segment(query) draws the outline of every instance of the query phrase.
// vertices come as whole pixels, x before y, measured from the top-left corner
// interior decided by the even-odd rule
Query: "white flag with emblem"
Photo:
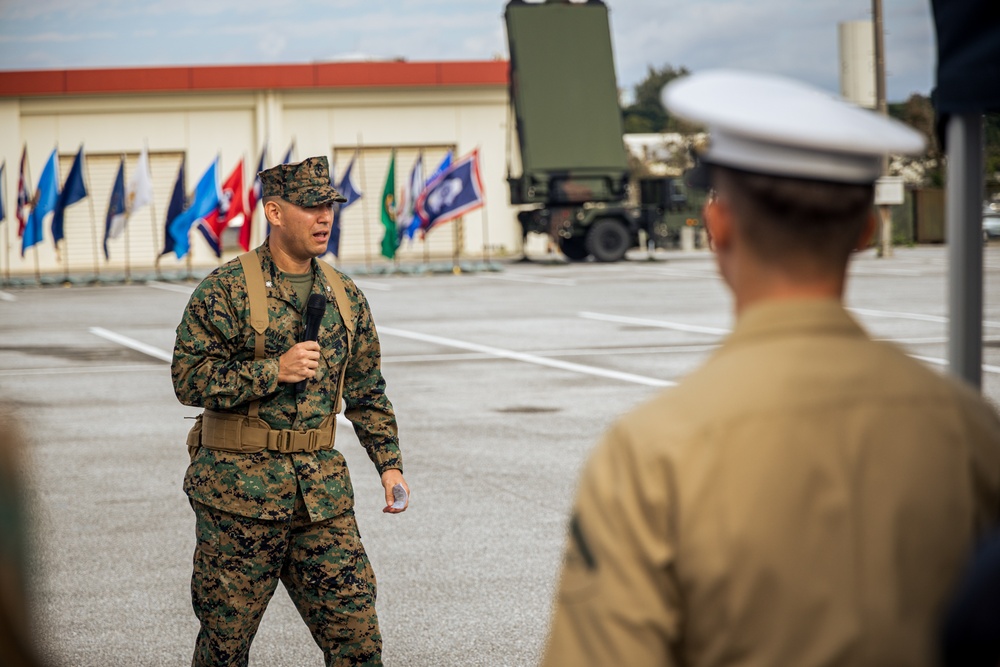
[[[149,165],[148,148],[144,146],[140,155],[138,162],[126,188],[126,209],[129,216],[152,201],[153,193],[152,179]]]

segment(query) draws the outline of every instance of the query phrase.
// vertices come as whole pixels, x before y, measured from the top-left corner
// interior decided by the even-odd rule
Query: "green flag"
[[[395,152],[393,148],[385,184],[382,195],[381,218],[382,223],[385,228],[385,233],[382,240],[382,255],[389,259],[394,257],[398,244],[398,239],[395,216],[395,179],[394,175],[395,165]]]

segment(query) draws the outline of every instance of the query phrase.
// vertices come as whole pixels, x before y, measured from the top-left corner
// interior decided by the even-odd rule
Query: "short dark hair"
[[[847,184],[772,176],[719,167],[713,167],[713,182],[729,201],[739,221],[748,246],[760,259],[774,264],[792,266],[808,265],[823,270],[843,268],[856,244],[872,211],[874,192],[873,184]]]

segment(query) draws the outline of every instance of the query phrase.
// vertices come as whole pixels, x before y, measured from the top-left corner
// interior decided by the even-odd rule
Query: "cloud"
[[[298,0],[294,3],[254,0],[0,0],[0,68],[16,69],[34,66],[21,46],[32,43],[49,45],[52,49],[46,61],[53,67],[162,65],[225,62],[305,62],[361,54],[373,58],[403,58],[410,60],[490,59],[507,53],[502,17],[506,0]],[[648,66],[685,66],[693,70],[737,66],[788,74],[834,90],[838,88],[837,22],[869,18],[871,0],[633,0],[609,0],[619,86],[630,88],[645,77]],[[933,63],[932,25],[927,0],[885,0],[890,97],[900,89],[928,91]],[[94,43],[114,35],[109,43]]]

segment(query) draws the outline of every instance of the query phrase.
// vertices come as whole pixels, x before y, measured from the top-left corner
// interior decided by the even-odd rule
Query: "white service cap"
[[[710,145],[701,155],[704,162],[762,174],[835,182],[865,184],[874,182],[881,175],[881,158],[887,154],[916,154],[923,151],[925,143],[921,134],[902,123],[856,106],[834,95],[794,80],[774,75],[732,70],[712,70],[675,79],[664,88],[661,100],[669,111],[687,120],[707,125],[710,133]]]

